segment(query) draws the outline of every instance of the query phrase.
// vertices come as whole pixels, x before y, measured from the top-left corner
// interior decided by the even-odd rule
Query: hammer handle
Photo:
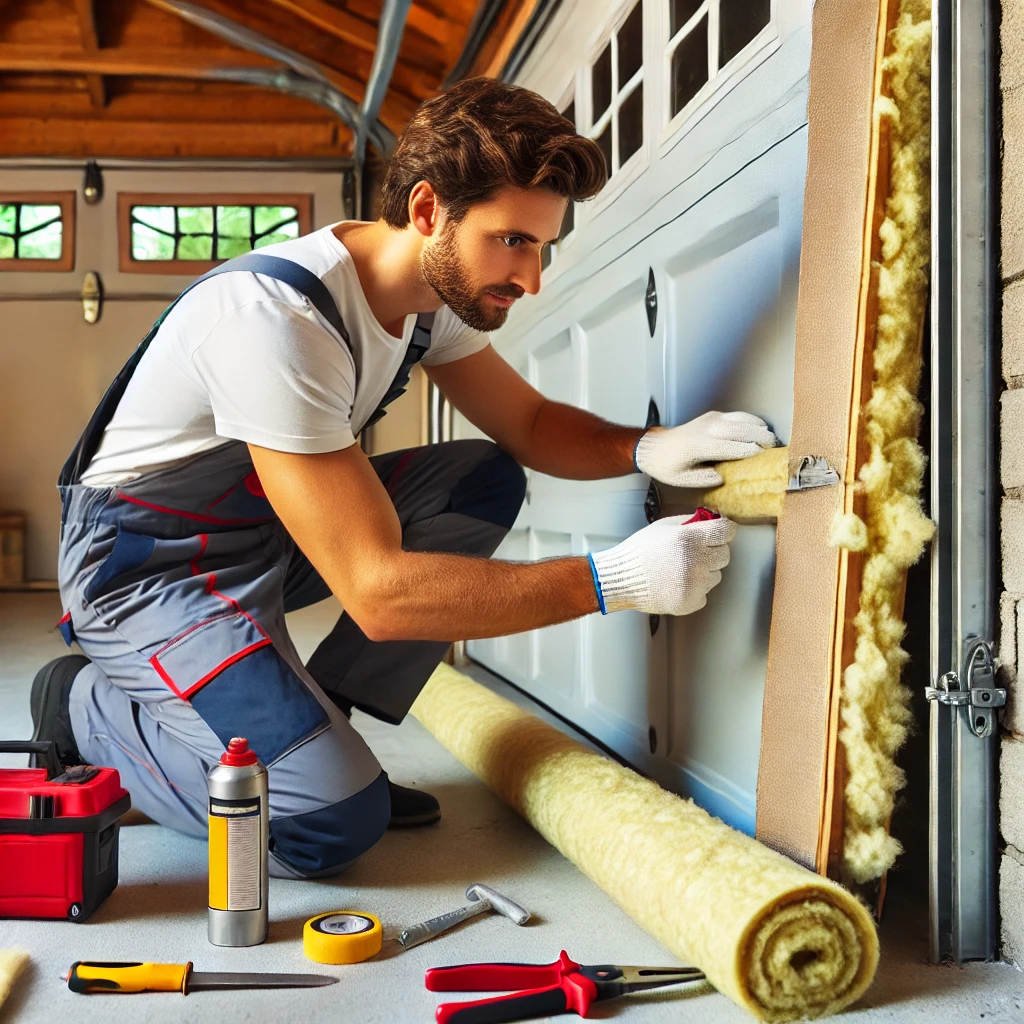
[[[484,913],[492,909],[489,903],[484,900],[447,913],[410,927],[401,932],[398,938],[399,944],[405,949],[411,948],[434,937],[439,934],[452,928],[466,920]]]

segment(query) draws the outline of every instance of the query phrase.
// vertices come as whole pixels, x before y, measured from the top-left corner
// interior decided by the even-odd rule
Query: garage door
[[[541,295],[523,303],[495,339],[497,349],[543,393],[621,423],[681,423],[709,409],[747,409],[766,418],[785,442],[791,427],[796,297],[806,146],[806,78],[809,59],[809,4],[705,3],[656,2],[608,7],[604,24],[595,27],[587,3],[568,7],[553,22],[519,79],[559,102],[604,148],[613,173],[601,197],[573,211],[547,267]],[[680,619],[617,613],[468,645],[469,656],[502,675],[660,782],[693,798],[734,826],[753,833],[761,712],[774,573],[774,527],[742,527],[724,580],[703,611]],[[527,503],[497,556],[521,561],[607,548],[646,524],[649,480],[639,475],[604,481],[568,482],[530,472]],[[568,85],[554,81],[551,60],[572,54],[576,65]],[[695,496],[662,488],[662,506],[693,508]],[[456,436],[472,436],[473,430],[461,420]]]

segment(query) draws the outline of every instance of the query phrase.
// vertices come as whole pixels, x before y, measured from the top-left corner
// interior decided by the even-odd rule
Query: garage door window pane
[[[175,243],[173,235],[157,231],[140,221],[132,226],[132,258],[141,261],[164,260],[173,260],[175,256]]]
[[[623,165],[641,146],[643,141],[643,83],[641,82],[623,103],[619,110],[619,165]]]
[[[675,36],[696,13],[701,6],[703,0],[670,0],[670,38]]]
[[[634,7],[617,35],[618,61],[618,83],[621,90],[642,67],[643,37],[642,4],[638,2]]]
[[[612,85],[611,52],[611,44],[609,43],[599,56],[592,69],[592,86],[593,120],[597,121],[608,108],[611,100]]]
[[[63,232],[62,209],[59,204],[40,204],[24,202],[0,203],[0,259],[60,260],[63,252]]]
[[[269,244],[299,237],[299,210],[293,206],[238,204],[225,205],[131,206],[131,256],[134,261],[208,261],[229,259]]]
[[[745,47],[770,22],[771,8],[771,0],[720,0],[720,20],[719,67],[723,67]]]
[[[671,116],[678,114],[697,93],[708,80],[708,20],[705,15],[688,35],[683,38],[673,53],[671,65]]]

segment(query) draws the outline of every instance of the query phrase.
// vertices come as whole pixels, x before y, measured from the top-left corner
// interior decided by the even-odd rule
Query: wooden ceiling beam
[[[75,7],[78,20],[82,47],[84,51],[94,53],[100,49],[100,44],[96,21],[96,15],[93,0],[75,0]],[[99,74],[88,74],[86,78],[88,90],[94,107],[98,109],[105,107],[107,99],[103,76]]]
[[[0,157],[67,157],[291,159],[350,156],[352,135],[339,120],[314,123],[292,122],[259,125],[251,123],[198,122],[120,121],[79,116],[68,118],[5,117],[0,135]]]
[[[197,79],[209,79],[219,70],[234,68],[274,69],[282,66],[271,60],[244,50],[184,48],[149,49],[105,48],[93,53],[59,47],[11,44],[0,44],[0,72],[95,74],[99,75]],[[356,102],[360,102],[366,89],[363,81],[325,66],[322,73],[337,88]],[[403,125],[417,106],[414,100],[391,94],[385,104],[382,120]]]
[[[149,77],[202,77],[203,73],[224,68],[272,68],[280,66],[265,58],[240,50],[185,48],[108,48],[93,53],[56,46],[0,44],[0,71],[39,73],[59,72],[63,73],[112,75],[117,76],[131,75]]]
[[[377,43],[377,32],[375,26],[321,0],[269,0],[273,5],[285,10],[322,31],[371,54],[375,51]]]

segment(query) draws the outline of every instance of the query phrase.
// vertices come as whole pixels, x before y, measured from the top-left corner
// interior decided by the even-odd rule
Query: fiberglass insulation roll
[[[637,774],[592,751],[446,665],[439,666],[411,710],[448,750],[538,830],[546,839],[608,893],[632,917],[685,962],[699,966],[720,991],[764,1021],[786,1021],[835,1013],[861,996],[873,978],[879,955],[874,923],[864,906],[842,887],[799,866]]]

